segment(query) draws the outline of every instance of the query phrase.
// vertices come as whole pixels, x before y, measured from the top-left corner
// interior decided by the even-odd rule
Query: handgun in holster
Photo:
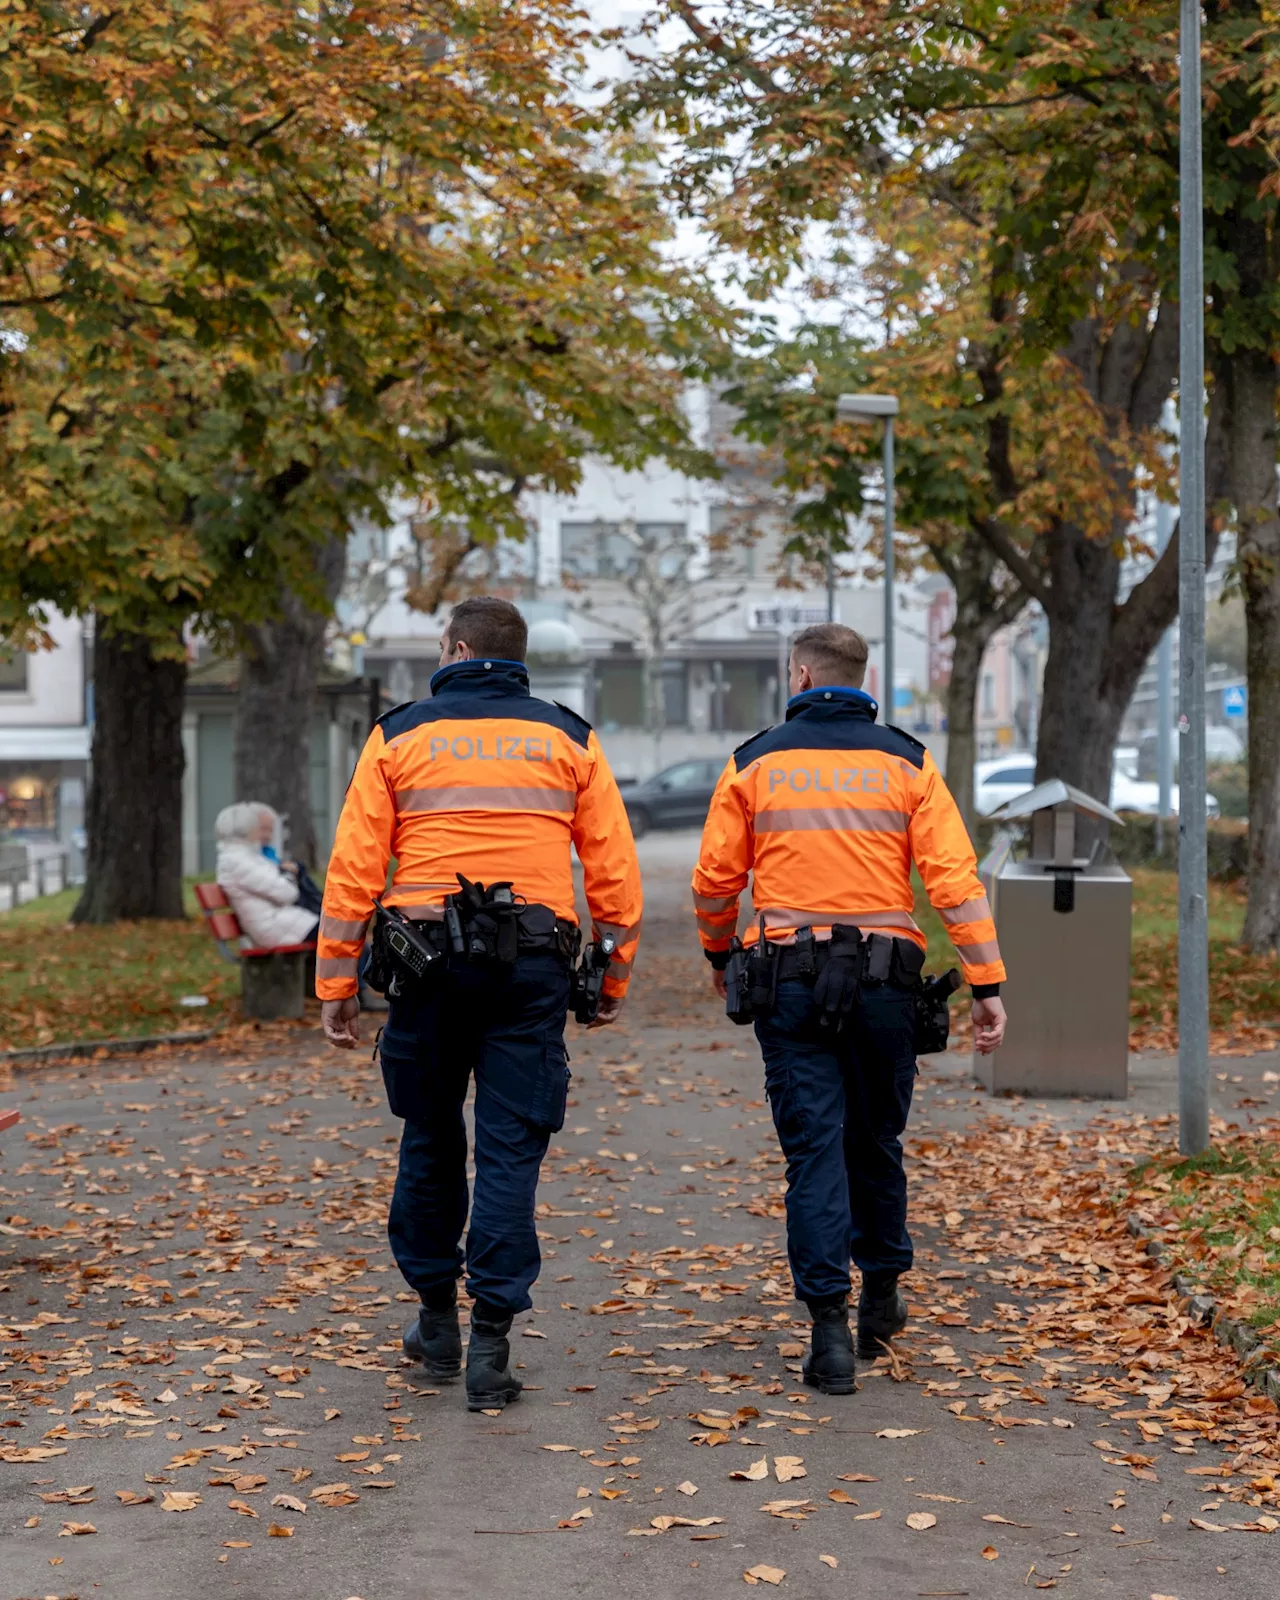
[[[916,992],[916,1019],[914,1049],[917,1055],[940,1053],[947,1051],[950,1021],[949,998],[961,985],[962,979],[958,969],[952,968],[946,972],[924,978]]]
[[[575,1019],[580,1024],[587,1025],[595,1021],[598,1015],[603,992],[603,983],[616,948],[616,940],[607,934],[585,946],[580,964],[573,969],[570,990],[570,1008]]]

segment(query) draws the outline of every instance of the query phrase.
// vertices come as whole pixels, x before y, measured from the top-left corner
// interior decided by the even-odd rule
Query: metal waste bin
[[[1005,1043],[994,1054],[974,1057],[974,1076],[993,1092],[1127,1099],[1132,882],[1120,866],[1109,859],[1101,837],[1087,857],[1078,841],[1085,816],[1122,826],[1122,820],[1106,806],[1059,780],[1051,780],[1004,805],[992,820],[1028,825],[1029,839],[1025,853],[1016,857],[1014,836],[1003,834],[979,868],[991,905],[1008,977],[1002,992],[1010,1016]]]

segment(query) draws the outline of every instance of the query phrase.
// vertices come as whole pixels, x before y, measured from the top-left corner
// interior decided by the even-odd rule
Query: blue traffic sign
[[[1223,713],[1227,718],[1243,719],[1247,713],[1247,687],[1243,685],[1232,685],[1223,690]]]

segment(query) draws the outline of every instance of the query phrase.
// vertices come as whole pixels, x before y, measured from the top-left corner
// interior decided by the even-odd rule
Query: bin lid
[[[991,815],[991,821],[1009,821],[1028,816],[1039,811],[1069,805],[1081,812],[1097,816],[1123,827],[1123,820],[1106,805],[1060,779],[1054,779],[1042,783],[1009,801]]]

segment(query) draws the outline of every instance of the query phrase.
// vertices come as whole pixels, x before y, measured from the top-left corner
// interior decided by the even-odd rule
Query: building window
[[[56,829],[58,786],[57,781],[29,775],[20,775],[9,779],[0,779],[0,828],[15,831],[52,831]]]
[[[755,508],[723,503],[710,507],[708,544],[709,572],[711,577],[750,579],[757,575],[758,552],[760,532],[755,520]]]
[[[712,662],[711,718],[713,731],[755,732],[775,721],[777,713],[777,663],[771,660]]]
[[[0,657],[0,692],[26,692],[28,688],[28,673],[29,653],[19,652],[8,658]]]
[[[589,522],[562,522],[560,526],[562,572],[569,579],[625,579],[635,573],[639,560],[638,544],[621,531],[621,522],[597,519]],[[668,575],[689,557],[684,547],[687,535],[685,524],[673,522],[638,522],[633,525],[638,540],[656,550],[662,557],[662,571]]]
[[[643,666],[638,655],[620,659],[602,660],[595,664],[593,723],[602,732],[645,727],[644,685]],[[663,725],[669,728],[687,727],[687,675],[684,661],[665,662],[661,669]]]

